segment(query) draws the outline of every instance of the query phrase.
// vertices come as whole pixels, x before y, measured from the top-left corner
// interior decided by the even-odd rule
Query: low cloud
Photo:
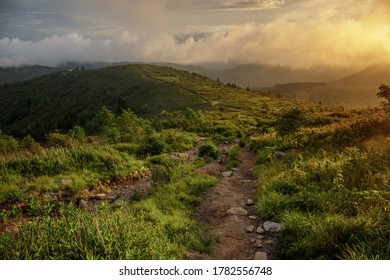
[[[55,65],[67,61],[129,61],[191,63],[224,62],[260,63],[286,65],[296,67],[310,67],[314,65],[351,65],[360,66],[382,62],[389,62],[390,54],[390,45],[389,4],[385,1],[376,1],[366,5],[353,5],[353,1],[337,1],[331,6],[320,0],[316,1],[267,1],[275,4],[301,2],[299,8],[293,9],[267,23],[251,22],[244,24],[214,27],[191,26],[191,31],[176,34],[165,28],[158,29],[157,24],[168,25],[167,19],[157,17],[156,26],[143,31],[128,29],[102,39],[92,38],[74,31],[61,36],[55,35],[36,42],[7,38],[0,39],[0,66],[13,66],[27,64]],[[235,7],[256,6],[257,2],[231,2]],[[157,14],[167,16],[167,0],[164,6],[156,6]],[[118,6],[126,5],[124,0],[116,0]],[[338,12],[348,7],[350,15]],[[143,8],[149,1],[144,2],[138,1]],[[119,20],[125,21],[124,15],[118,15]],[[112,13],[119,13],[117,5]],[[379,8],[374,12],[373,8]],[[141,17],[136,21],[142,21]]]

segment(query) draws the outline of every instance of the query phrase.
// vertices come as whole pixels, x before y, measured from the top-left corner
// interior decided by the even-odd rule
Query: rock
[[[254,247],[258,248],[262,248],[263,247],[263,243],[261,239],[256,239],[255,244],[254,242]]]
[[[256,253],[254,259],[257,260],[267,260],[268,258],[266,253],[265,252],[261,252],[259,251],[257,252]]]
[[[257,235],[257,237],[255,238],[260,239],[264,239],[264,236],[262,235]]]
[[[241,183],[249,183],[253,181],[250,180],[240,180]]]
[[[258,234],[262,234],[266,232],[265,231],[261,226],[259,226],[256,231]]]
[[[253,244],[257,239],[256,238],[252,238],[251,241]]]
[[[74,181],[66,179],[61,179],[63,180],[59,180],[57,184],[59,185],[57,186],[68,186]]]
[[[257,218],[257,216],[253,215],[249,216],[248,218],[252,220],[256,220]]]
[[[222,175],[224,178],[229,177],[231,176],[233,172],[231,171],[225,171],[227,172],[222,172]]]
[[[248,214],[246,210],[241,207],[234,207],[227,210],[227,214],[230,215],[247,216],[247,214]]]
[[[267,221],[263,225],[264,230],[267,232],[276,233],[282,231],[283,227],[283,225],[279,223]]]
[[[101,193],[94,195],[93,198],[99,200],[105,199],[106,198],[106,194],[102,193]]]
[[[254,201],[251,199],[247,199],[247,201],[246,205],[249,206],[254,205]]]
[[[237,168],[232,168],[232,171],[237,171]]]
[[[249,233],[253,233],[255,228],[253,225],[250,225],[246,227],[246,232]]]
[[[273,245],[274,241],[272,240],[267,240],[263,243],[270,245]]]
[[[79,208],[83,209],[87,209],[88,207],[88,202],[82,199],[79,201]]]
[[[279,151],[275,151],[273,154],[276,158],[281,159],[285,157],[286,155],[286,153]]]

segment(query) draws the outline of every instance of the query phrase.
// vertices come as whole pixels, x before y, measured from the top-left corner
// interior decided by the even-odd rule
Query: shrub
[[[219,155],[219,151],[217,147],[213,144],[211,143],[207,143],[203,145],[199,148],[199,156],[202,157],[209,157],[214,159],[218,159]]]

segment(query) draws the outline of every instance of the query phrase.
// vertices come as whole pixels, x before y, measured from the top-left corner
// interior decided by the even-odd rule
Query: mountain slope
[[[339,80],[333,82],[331,83],[335,85],[346,86],[350,86],[371,87],[378,88],[379,85],[383,83],[388,84],[390,83],[390,65],[386,64],[380,65],[373,65],[366,68],[362,70]]]
[[[225,83],[234,83],[240,86],[244,87],[248,86],[253,87],[264,87],[273,86],[276,84],[294,83],[303,82],[328,82],[335,79],[331,76],[314,70],[306,69],[295,69],[287,67],[269,65],[255,64],[244,64],[228,69],[210,69],[205,67],[193,65],[176,65],[172,64],[172,67],[179,69],[195,72],[206,76],[216,80],[217,79]]]
[[[182,110],[188,107],[196,109],[209,109],[213,108],[207,100],[215,95],[213,89],[220,87],[218,83],[196,74],[176,70],[172,68],[147,65],[125,65],[94,70],[64,71],[54,73],[24,82],[1,86],[0,93],[0,128],[7,133],[19,136],[30,134],[40,139],[46,133],[54,129],[69,129],[76,124],[85,125],[87,121],[91,119],[102,106],[106,106],[115,112],[119,112],[125,108],[130,108],[136,113],[144,117],[150,117],[155,116],[164,109],[169,111]]]
[[[54,67],[43,66],[37,65],[30,65],[32,66],[14,67],[0,68],[0,84],[17,82],[18,81],[23,81],[54,72],[59,70],[58,68]]]

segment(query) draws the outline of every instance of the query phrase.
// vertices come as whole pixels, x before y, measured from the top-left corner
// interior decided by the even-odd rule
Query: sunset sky
[[[257,1],[197,0],[0,0],[0,66],[11,66],[27,64],[37,64],[53,66],[66,61],[128,61],[151,62],[200,63],[214,62],[257,63],[285,65],[304,68],[319,65],[332,65],[336,66],[351,65],[362,66],[390,61],[390,1],[386,0],[263,0]]]

